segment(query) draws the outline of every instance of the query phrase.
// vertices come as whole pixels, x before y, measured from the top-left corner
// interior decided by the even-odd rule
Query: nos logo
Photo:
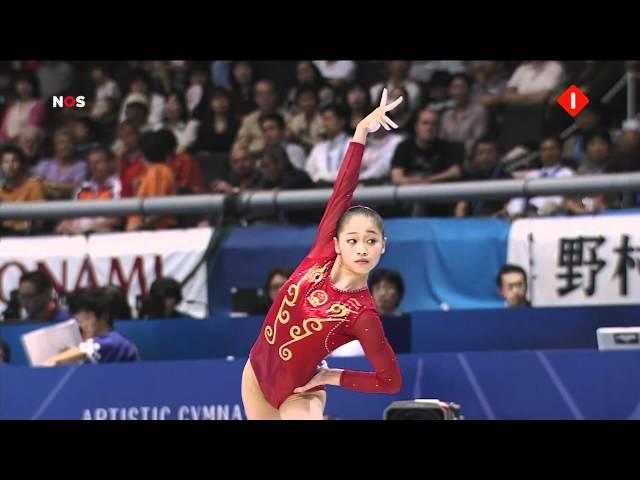
[[[78,97],[68,96],[65,97],[61,96],[52,96],[52,104],[53,108],[84,108],[86,104],[85,103],[85,96],[76,96]]]

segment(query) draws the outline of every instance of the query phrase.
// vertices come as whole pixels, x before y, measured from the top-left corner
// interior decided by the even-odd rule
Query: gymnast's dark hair
[[[365,206],[358,205],[350,208],[342,214],[338,221],[336,225],[336,236],[339,235],[343,228],[345,223],[352,217],[356,215],[363,215],[371,219],[379,229],[382,235],[384,236],[384,230],[383,219],[377,212],[370,208]]]

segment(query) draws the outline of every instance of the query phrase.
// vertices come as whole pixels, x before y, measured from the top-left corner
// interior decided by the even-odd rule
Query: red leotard
[[[357,185],[364,148],[360,143],[352,142],[345,155],[330,199],[318,229],[316,240],[310,252],[280,290],[267,315],[259,336],[250,353],[250,361],[263,394],[272,406],[277,408],[292,394],[294,389],[304,385],[316,374],[318,365],[336,348],[355,339],[359,340],[367,357],[376,372],[343,371],[340,381],[342,387],[361,392],[394,393],[400,390],[402,379],[395,355],[386,338],[373,300],[367,288],[356,291],[337,290],[331,283],[330,273],[336,258],[333,240],[338,219],[350,206]]]

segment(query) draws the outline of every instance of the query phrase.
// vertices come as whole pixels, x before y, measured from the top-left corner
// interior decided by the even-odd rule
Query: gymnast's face
[[[352,216],[345,221],[340,232],[338,232],[338,237],[334,239],[335,251],[340,257],[343,264],[347,269],[356,274],[366,275],[378,265],[381,256],[385,250],[386,240],[378,225],[370,217],[360,214]]]

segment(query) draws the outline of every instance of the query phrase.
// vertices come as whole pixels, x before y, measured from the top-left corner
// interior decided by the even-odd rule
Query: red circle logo
[[[75,97],[70,96],[66,96],[63,101],[64,105],[68,108],[75,107],[76,103],[76,101]]]

